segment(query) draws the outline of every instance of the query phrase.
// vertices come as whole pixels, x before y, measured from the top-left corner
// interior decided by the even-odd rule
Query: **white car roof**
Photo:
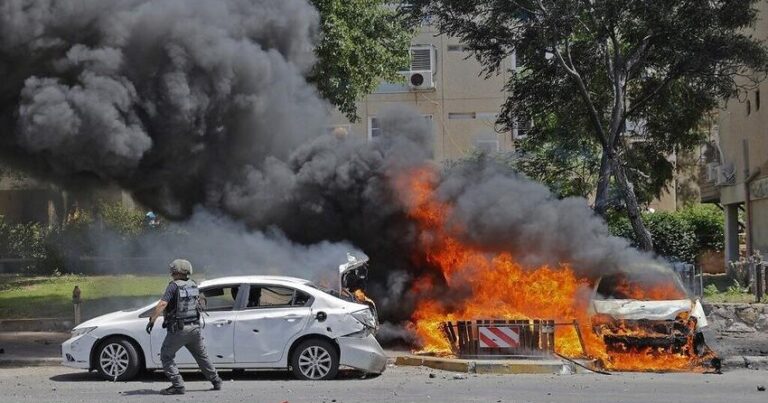
[[[246,276],[234,276],[224,277],[206,280],[200,283],[200,287],[204,287],[230,284],[253,283],[266,283],[288,285],[293,285],[298,284],[305,285],[312,282],[309,280],[293,277],[285,276],[263,275],[248,275]]]

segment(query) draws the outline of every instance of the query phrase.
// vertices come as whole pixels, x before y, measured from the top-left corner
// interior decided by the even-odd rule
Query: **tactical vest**
[[[190,323],[199,320],[198,302],[199,300],[199,290],[195,282],[191,280],[175,280],[174,282],[177,286],[175,301],[175,306],[166,313],[166,317],[168,321],[177,321],[185,323]]]

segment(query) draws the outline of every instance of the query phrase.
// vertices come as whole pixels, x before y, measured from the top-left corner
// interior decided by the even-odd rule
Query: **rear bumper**
[[[71,338],[64,342],[61,347],[61,356],[63,365],[69,367],[81,369],[90,369],[90,354],[94,345],[98,340],[98,339],[88,334],[81,335]]]
[[[387,357],[379,344],[372,334],[362,338],[356,337],[340,337],[336,339],[340,348],[340,364],[364,371],[368,373],[380,373],[384,372],[387,362]]]

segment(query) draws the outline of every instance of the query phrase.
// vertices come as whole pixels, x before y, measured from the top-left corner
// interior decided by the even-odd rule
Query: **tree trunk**
[[[614,156],[613,159],[609,157],[618,189],[621,193],[626,205],[627,213],[629,219],[635,234],[639,248],[646,251],[653,251],[653,243],[650,232],[646,228],[641,217],[640,210],[635,193],[626,176],[624,168],[621,164],[618,157]]]
[[[604,217],[608,206],[609,188],[611,173],[611,166],[607,157],[607,152],[603,152],[601,158],[599,174],[595,198],[594,209],[595,213]]]

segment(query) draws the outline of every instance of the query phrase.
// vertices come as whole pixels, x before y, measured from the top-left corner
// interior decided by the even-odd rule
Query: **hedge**
[[[652,236],[656,253],[670,260],[693,263],[698,255],[705,251],[723,251],[724,238],[723,227],[724,214],[716,206],[696,205],[677,212],[649,212],[642,214],[645,224]],[[635,236],[628,219],[622,215],[615,214],[610,216],[607,221],[611,234],[627,238],[632,244],[636,246]]]

